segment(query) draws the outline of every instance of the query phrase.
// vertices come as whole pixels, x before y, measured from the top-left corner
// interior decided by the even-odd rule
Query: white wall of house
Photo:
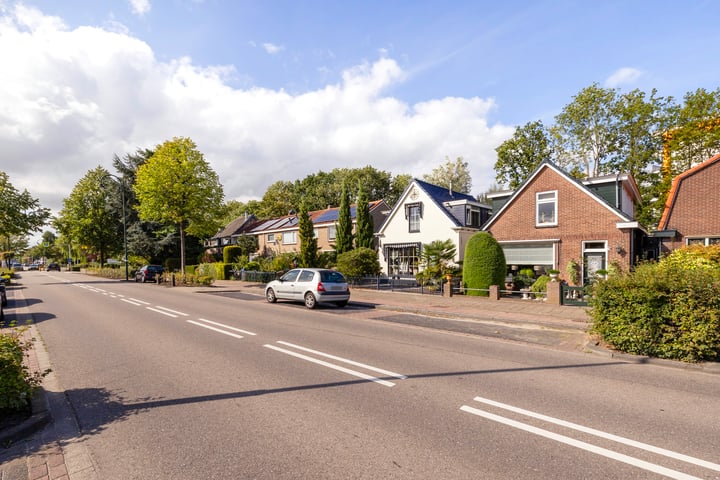
[[[464,250],[464,241],[461,245],[460,230],[467,230],[459,228],[450,217],[443,211],[444,207],[440,206],[421,189],[416,184],[411,184],[392,211],[378,233],[380,243],[379,258],[383,272],[389,275],[393,272],[388,272],[388,260],[385,256],[385,246],[389,244],[415,243],[426,244],[436,240],[443,240],[451,239],[455,245],[457,252],[455,262],[459,262]],[[409,232],[409,218],[406,218],[406,205],[422,204],[422,216],[419,222],[419,232]]]

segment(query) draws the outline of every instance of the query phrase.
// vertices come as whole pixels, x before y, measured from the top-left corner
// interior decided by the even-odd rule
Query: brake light
[[[319,282],[317,286],[317,291],[321,292],[325,292],[326,290],[322,282]]]

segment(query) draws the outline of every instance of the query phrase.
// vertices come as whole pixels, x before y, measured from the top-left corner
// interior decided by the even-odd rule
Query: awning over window
[[[536,244],[501,244],[505,257],[507,265],[554,265],[554,252],[553,243],[538,243]]]

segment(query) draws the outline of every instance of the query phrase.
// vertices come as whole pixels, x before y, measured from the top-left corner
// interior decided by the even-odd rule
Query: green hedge
[[[507,269],[504,254],[498,242],[488,232],[478,232],[469,239],[466,245],[463,266],[463,284],[466,289],[466,294],[473,296],[488,296],[488,290],[491,285],[503,285]]]
[[[630,273],[617,275],[596,283],[590,301],[593,330],[616,349],[629,353],[692,362],[720,359],[720,265],[701,257],[695,258],[684,249],[655,264],[642,264]]]
[[[34,391],[42,384],[42,378],[50,372],[50,370],[32,373],[23,362],[24,355],[32,346],[30,341],[25,342],[21,338],[24,329],[15,329],[8,333],[0,334],[0,416],[5,412],[21,412],[28,408]]]

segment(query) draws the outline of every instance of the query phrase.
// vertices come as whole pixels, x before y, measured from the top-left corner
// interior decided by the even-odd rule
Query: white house
[[[420,270],[420,257],[423,245],[437,240],[444,241],[450,239],[456,247],[456,263],[462,261],[467,240],[476,233],[489,217],[490,207],[479,202],[472,196],[454,191],[416,179],[413,179],[390,212],[377,234],[379,247],[379,257],[383,273],[394,277],[413,276]]]

